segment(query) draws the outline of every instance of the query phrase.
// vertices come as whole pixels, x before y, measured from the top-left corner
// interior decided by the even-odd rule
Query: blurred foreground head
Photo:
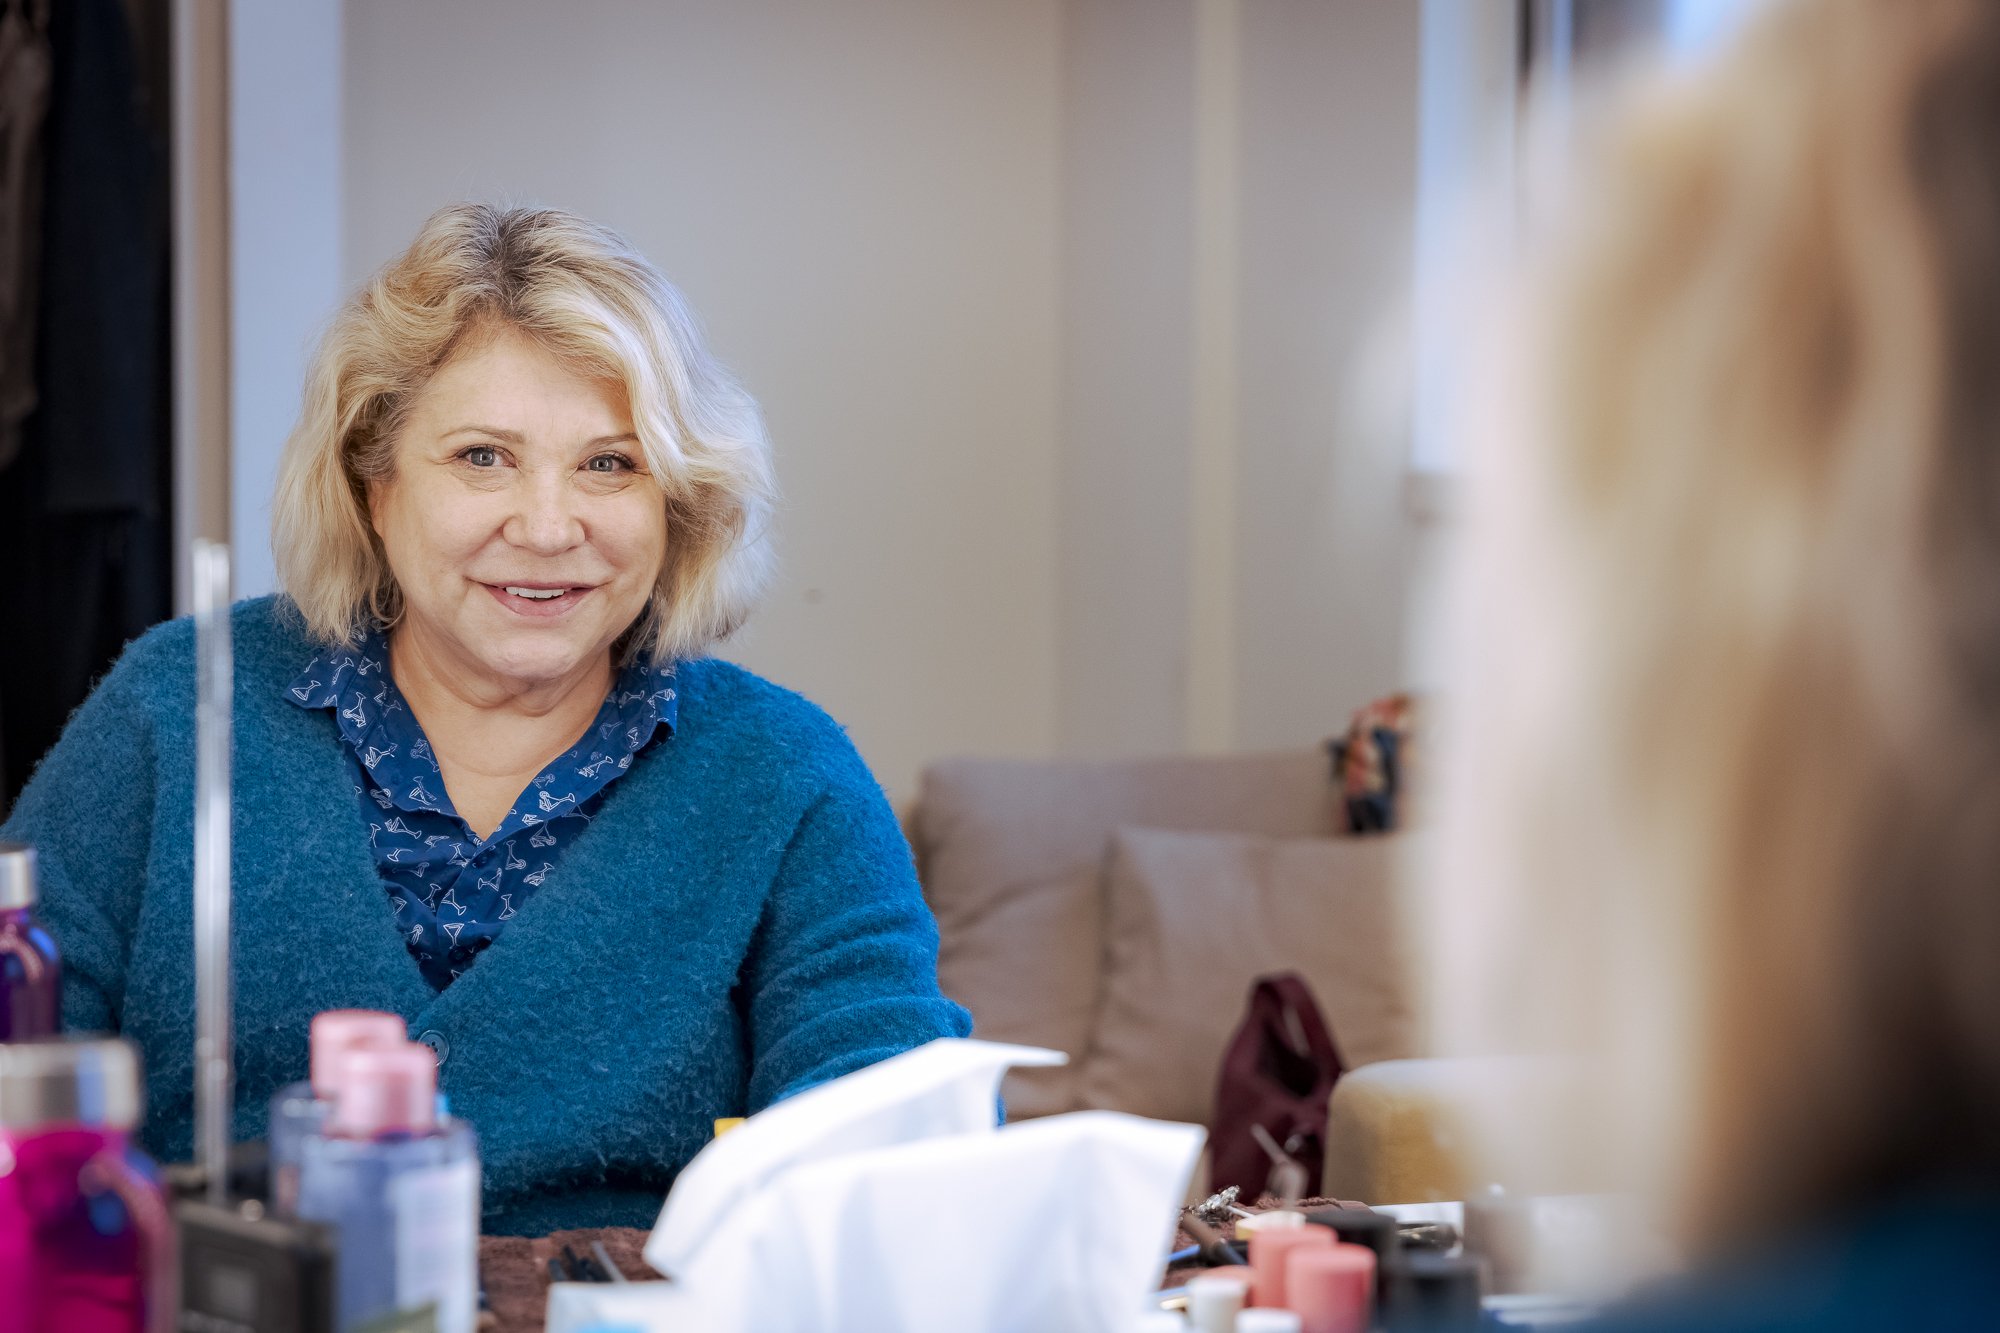
[[[1474,418],[1459,588],[1463,617],[1435,921],[1438,1039],[1445,1050],[1547,1050],[1598,1062],[1573,1124],[1537,1127],[1668,1192],[1710,1241],[1936,1185],[1992,1188],[2000,1160],[2000,7],[1989,0],[1805,0],[1776,5],[1715,63],[1638,87],[1580,148],[1573,175],[1506,311]]]

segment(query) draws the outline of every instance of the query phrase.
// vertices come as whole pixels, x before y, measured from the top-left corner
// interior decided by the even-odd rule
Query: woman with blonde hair
[[[2000,1316],[2000,811],[2000,8],[1984,0],[1802,0],[1770,6],[1717,61],[1647,84],[1584,149],[1567,211],[1530,266],[1489,415],[1471,471],[1462,589],[1471,634],[1442,801],[1448,828],[1434,928],[1439,1041],[1452,1050],[1563,1050],[1592,1060],[1600,1093],[1544,1133],[1603,1152],[1662,1193],[1709,1278],[1633,1313],[1635,1326],[1726,1329],[1987,1328]]]
[[[771,480],[757,407],[706,351],[676,292],[617,235],[569,214],[466,204],[444,209],[339,312],[313,365],[272,508],[282,594],[234,608],[237,1132],[258,1134],[270,1093],[304,1074],[308,1020],[319,1010],[362,1007],[398,1013],[438,1058],[440,1087],[481,1135],[488,1232],[650,1222],[673,1175],[709,1139],[714,1124],[939,1036],[965,1035],[969,1019],[936,989],[936,934],[888,803],[839,727],[804,700],[705,654],[748,615],[765,579]],[[0,835],[38,847],[46,919],[65,953],[64,1026],[122,1031],[146,1052],[148,1147],[170,1161],[190,1155],[192,627],[178,620],[138,639],[68,725]]]

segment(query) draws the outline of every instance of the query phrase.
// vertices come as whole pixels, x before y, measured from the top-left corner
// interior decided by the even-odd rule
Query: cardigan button
[[[435,1030],[427,1030],[418,1038],[419,1042],[431,1050],[438,1066],[442,1067],[448,1058],[450,1050],[449,1043],[442,1034]]]

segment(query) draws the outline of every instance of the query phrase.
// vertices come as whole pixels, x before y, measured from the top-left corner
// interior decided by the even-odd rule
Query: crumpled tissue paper
[[[557,1284],[550,1289],[549,1333],[583,1333],[593,1328],[716,1333],[1126,1333],[1146,1308],[1204,1135],[1202,1129],[1108,1112],[1081,1112],[995,1127],[999,1080],[1010,1066],[1062,1064],[1060,1052],[960,1039],[942,1039],[778,1103],[707,1146],[678,1177],[645,1249],[646,1259],[670,1280],[622,1285]]]

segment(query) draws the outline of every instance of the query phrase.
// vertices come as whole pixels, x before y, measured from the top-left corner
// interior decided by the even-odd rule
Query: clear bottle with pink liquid
[[[129,1141],[142,1112],[138,1055],[129,1042],[113,1038],[0,1044],[0,1327],[11,1333],[170,1333],[175,1323],[175,1249],[170,1215],[154,1164]]]
[[[52,1036],[59,1030],[60,1000],[60,961],[53,939],[34,921],[33,910],[38,902],[34,850],[21,844],[0,843],[0,1042],[28,1041]]]
[[[393,1049],[351,1049],[337,1058],[332,1104],[321,1130],[304,1135],[300,1152],[298,1216],[330,1226],[337,1236],[337,1327],[341,1333],[356,1333],[412,1319],[441,1333],[473,1333],[477,1316],[477,1257],[481,1195],[476,1139],[468,1123],[438,1115],[435,1058],[427,1047],[407,1042]]]
[[[341,1059],[349,1050],[395,1048],[409,1044],[405,1022],[391,1013],[361,1010],[335,1010],[318,1013],[311,1022],[309,1036],[309,1079],[282,1087],[270,1100],[268,1136],[272,1207],[281,1218],[296,1217],[302,1144],[306,1136],[321,1130],[330,1111]]]

